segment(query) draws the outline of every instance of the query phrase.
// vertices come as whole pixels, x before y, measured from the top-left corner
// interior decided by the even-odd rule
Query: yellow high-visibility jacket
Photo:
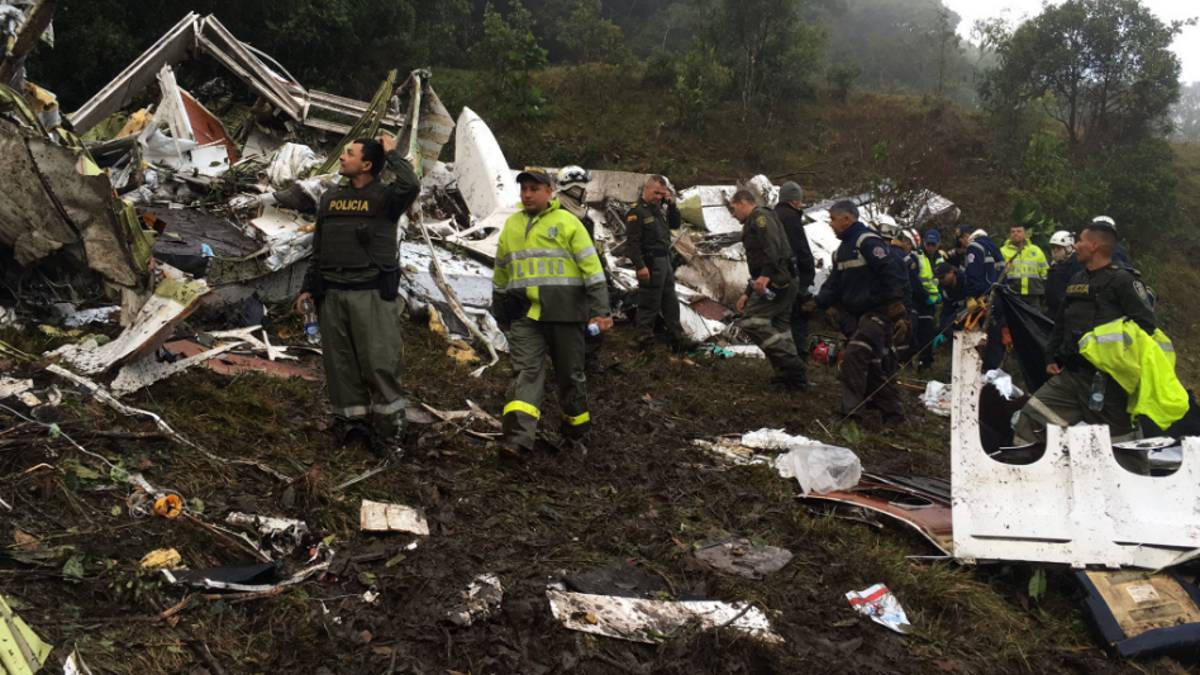
[[[1049,265],[1044,253],[1040,248],[1031,242],[1027,242],[1023,248],[1019,249],[1010,241],[1006,241],[1001,252],[1007,264],[1008,271],[1006,279],[1009,286],[1023,296],[1043,296],[1045,292],[1045,282],[1049,269]]]
[[[1185,415],[1190,407],[1188,393],[1178,379],[1175,372],[1176,354],[1170,339],[1158,328],[1152,336],[1130,319],[1123,318],[1100,325],[1079,340],[1079,353],[1098,369],[1110,375],[1129,395],[1128,411],[1133,418],[1144,415],[1161,428],[1167,429]]]
[[[520,317],[508,315],[503,309],[517,300],[527,318],[544,321],[585,322],[591,318],[610,314],[605,276],[595,246],[582,223],[554,199],[545,211],[532,216],[520,210],[507,219],[499,239],[493,277],[493,306],[499,322],[504,323]]]

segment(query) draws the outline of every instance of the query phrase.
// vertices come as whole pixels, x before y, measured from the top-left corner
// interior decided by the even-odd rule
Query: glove
[[[902,302],[895,302],[887,307],[887,317],[890,321],[897,322],[903,319],[907,316],[907,309]]]
[[[947,341],[945,334],[938,334],[933,340],[931,344],[933,349],[937,349],[943,345]]]
[[[969,314],[984,308],[986,303],[982,297],[973,297],[967,299],[966,307]]]

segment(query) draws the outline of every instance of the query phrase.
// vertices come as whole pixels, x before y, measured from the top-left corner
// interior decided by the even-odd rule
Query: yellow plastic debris
[[[53,650],[53,646],[43,642],[25,622],[14,613],[4,597],[0,594],[0,672],[9,675],[31,675],[39,671]]]
[[[141,560],[139,565],[142,570],[150,571],[162,569],[173,569],[182,566],[182,559],[180,553],[174,548],[158,549],[146,554]]]
[[[148,108],[142,108],[131,115],[116,135],[116,138],[122,138],[142,132],[154,117],[149,111]]]

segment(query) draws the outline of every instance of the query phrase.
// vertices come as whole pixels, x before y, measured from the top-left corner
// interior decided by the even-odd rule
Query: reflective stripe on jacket
[[[1079,340],[1079,353],[1098,369],[1110,375],[1129,395],[1128,411],[1132,417],[1146,416],[1162,429],[1167,429],[1182,418],[1189,408],[1189,396],[1175,373],[1176,353],[1170,340],[1160,328],[1150,335],[1131,319],[1122,318],[1100,325]]]
[[[560,206],[559,200],[552,200],[548,208],[534,217],[520,210],[507,219],[499,239],[493,277],[494,304],[501,303],[506,295],[524,299],[530,307],[524,315],[533,320],[580,322],[610,313],[604,273],[594,244],[580,221]]]
[[[1049,265],[1043,251],[1033,243],[1027,242],[1020,250],[1010,241],[1006,241],[1001,252],[1008,266],[1007,284],[1023,296],[1042,296],[1046,292],[1044,283],[1049,270]]]
[[[935,304],[939,298],[939,285],[933,274],[933,266],[927,256],[917,251],[914,251],[919,265],[919,278],[928,298],[932,299],[931,304]]]

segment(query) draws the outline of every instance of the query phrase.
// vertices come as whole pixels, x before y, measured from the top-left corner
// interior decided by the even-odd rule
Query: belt
[[[327,280],[323,282],[326,290],[378,290],[380,284],[377,278],[366,281],[356,282],[336,282]]]

